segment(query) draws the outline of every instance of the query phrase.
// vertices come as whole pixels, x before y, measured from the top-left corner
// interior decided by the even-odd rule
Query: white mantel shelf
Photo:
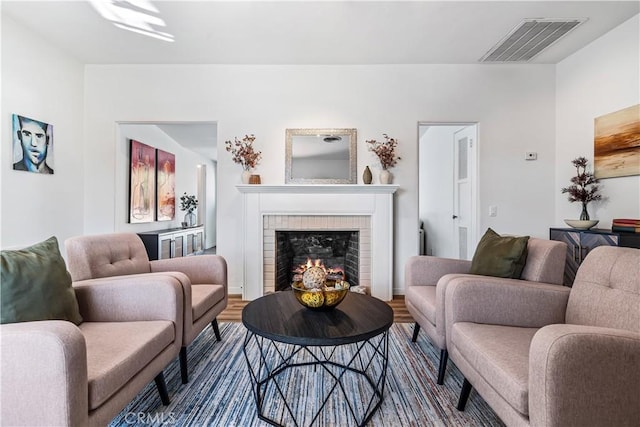
[[[262,193],[285,194],[358,194],[372,193],[381,194],[387,193],[392,194],[400,187],[397,185],[374,185],[342,184],[323,185],[311,184],[297,184],[275,185],[249,184],[240,184],[235,187],[242,193]]]
[[[394,185],[335,184],[331,185],[301,184],[271,185],[255,184],[235,185],[243,199],[243,209],[241,214],[243,218],[243,300],[254,300],[264,294],[264,273],[265,269],[263,264],[265,243],[264,234],[264,218],[268,216],[368,216],[370,227],[370,291],[373,296],[386,301],[392,300],[393,260],[393,196],[400,186]],[[266,245],[275,245],[272,241]]]

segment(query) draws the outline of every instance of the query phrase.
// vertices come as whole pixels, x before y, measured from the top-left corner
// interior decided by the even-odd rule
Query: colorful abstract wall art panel
[[[155,176],[156,170],[156,149],[135,140],[130,140],[130,178],[129,223],[140,223],[153,222],[155,217],[156,195],[156,180]]]
[[[159,149],[157,149],[157,199],[157,221],[173,220],[175,217],[175,155]]]
[[[597,178],[607,178],[640,175],[640,104],[595,118],[594,141],[594,173]]]

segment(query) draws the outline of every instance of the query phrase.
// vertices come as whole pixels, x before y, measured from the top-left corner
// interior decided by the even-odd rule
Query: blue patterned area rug
[[[223,342],[217,342],[210,327],[205,329],[189,347],[188,359],[191,379],[187,385],[181,384],[178,360],[172,362],[164,371],[172,403],[166,407],[162,405],[154,383],[148,385],[111,423],[111,427],[162,425],[195,426],[268,426],[258,419],[250,377],[243,352],[243,342],[246,330],[241,323],[220,323]],[[436,386],[439,353],[422,333],[416,344],[411,342],[412,324],[396,323],[390,328],[389,343],[389,362],[382,405],[367,425],[376,426],[503,426],[502,422],[474,390],[463,413],[455,409],[462,382],[462,375],[453,363],[449,363],[444,385]],[[292,375],[293,400],[294,411],[301,411],[304,421],[307,402],[315,401],[326,384],[312,367]],[[340,402],[323,412],[324,416],[314,422],[313,426],[348,426],[356,424],[347,413],[340,414]],[[273,404],[268,411],[287,425],[295,425],[288,417],[284,405]],[[300,396],[300,390],[304,390],[304,396]]]

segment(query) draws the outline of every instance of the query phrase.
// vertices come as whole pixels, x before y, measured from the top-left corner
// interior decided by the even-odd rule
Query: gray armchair
[[[183,298],[180,282],[168,276],[152,278],[87,280],[73,284],[83,322],[78,326],[69,321],[49,320],[4,324],[0,326],[1,379],[0,418],[2,425],[21,426],[104,426],[128,404],[151,380],[155,380],[164,405],[170,402],[163,375],[163,368],[176,357],[182,344]]]
[[[182,383],[188,383],[187,347],[207,325],[211,324],[218,342],[221,338],[216,316],[226,308],[228,299],[227,288],[227,266],[223,257],[215,255],[202,255],[162,260],[150,261],[143,243],[138,235],[131,233],[116,233],[100,235],[74,237],[66,240],[65,245],[67,253],[69,271],[74,281],[96,278],[154,274],[164,276],[169,275],[180,282],[183,290],[184,314],[182,341],[180,352],[180,360]]]
[[[467,275],[471,267],[471,261],[424,256],[414,256],[409,259],[405,266],[405,301],[407,309],[415,321],[413,341],[417,340],[419,332],[422,327],[433,344],[440,349],[440,361],[437,384],[443,384],[448,358],[444,298],[448,283],[460,275]],[[521,276],[521,281],[557,284],[562,284],[565,263],[565,258],[567,247],[565,243],[543,239],[532,238],[528,240],[527,249],[528,253],[525,266]],[[491,278],[499,282],[511,283],[514,279]],[[483,277],[471,275],[471,277]]]
[[[640,249],[601,246],[591,251],[579,268],[572,288],[523,282],[504,283],[488,278],[459,277],[449,283],[445,295],[447,342],[451,359],[466,377],[457,407],[462,410],[473,387],[495,411],[507,425],[562,426],[638,426],[640,411]]]

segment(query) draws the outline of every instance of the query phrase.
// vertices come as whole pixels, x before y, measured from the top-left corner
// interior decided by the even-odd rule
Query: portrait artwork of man
[[[44,174],[53,174],[53,126],[47,123],[22,116],[13,114],[13,169],[15,170],[32,172]]]

